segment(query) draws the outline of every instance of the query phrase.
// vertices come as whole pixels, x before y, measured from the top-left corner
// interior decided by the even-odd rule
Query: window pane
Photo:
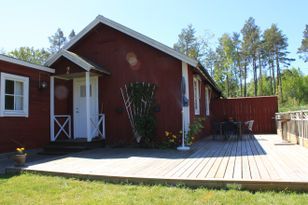
[[[15,81],[15,95],[23,95],[23,82]]]
[[[14,110],[14,96],[12,96],[6,95],[5,98],[5,110]]]
[[[86,86],[85,85],[81,85],[80,88],[80,97],[85,97],[86,95]],[[90,98],[92,95],[92,87],[90,84]]]
[[[23,110],[23,97],[19,96],[15,96],[15,110]]]
[[[80,88],[80,97],[85,97],[86,93],[86,90],[85,85],[81,85]]]
[[[10,80],[5,80],[5,94],[14,94],[14,81]]]

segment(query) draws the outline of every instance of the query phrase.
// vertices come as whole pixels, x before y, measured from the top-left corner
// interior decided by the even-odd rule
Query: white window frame
[[[29,115],[29,78],[27,77],[1,72],[0,74],[1,76],[0,81],[1,85],[0,90],[0,116],[3,117],[28,117]],[[5,107],[5,82],[6,80],[10,80],[15,82],[15,81],[24,83],[23,84],[23,110],[6,110]]]
[[[206,116],[210,116],[210,90],[206,85],[205,87],[205,114]]]
[[[193,80],[193,84],[194,98],[194,111],[195,115],[200,115],[200,88],[201,80],[199,76],[194,76]]]

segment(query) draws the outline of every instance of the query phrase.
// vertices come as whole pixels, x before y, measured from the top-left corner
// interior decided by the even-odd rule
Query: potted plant
[[[19,147],[21,148],[16,148],[16,153],[13,158],[13,159],[15,162],[15,166],[24,166],[25,164],[27,153],[25,152],[25,148],[23,147]]]

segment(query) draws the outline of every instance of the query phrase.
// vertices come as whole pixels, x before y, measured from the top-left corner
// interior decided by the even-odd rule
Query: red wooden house
[[[0,152],[12,151],[16,146],[16,142],[20,142],[28,148],[40,147],[51,141],[55,141],[61,138],[68,138],[74,140],[83,139],[89,142],[96,138],[105,138],[107,144],[129,143],[133,140],[131,128],[120,91],[125,84],[133,82],[143,82],[154,83],[157,87],[155,98],[160,110],[156,113],[158,137],[163,137],[166,130],[176,132],[182,129],[182,118],[184,118],[186,130],[195,116],[201,116],[205,118],[205,133],[209,130],[211,111],[211,100],[220,96],[220,91],[213,80],[197,61],[182,54],[154,40],[102,16],[99,16],[87,26],[59,52],[49,58],[44,66],[39,66],[4,56],[0,56],[1,87],[0,100]],[[181,85],[182,75],[185,80],[186,96],[189,100],[189,105],[184,108],[184,112],[182,117],[181,91]]]

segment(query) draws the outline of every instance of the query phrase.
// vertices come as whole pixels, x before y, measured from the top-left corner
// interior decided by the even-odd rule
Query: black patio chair
[[[237,132],[237,126],[234,122],[230,121],[226,121],[228,122],[225,122],[223,128],[224,132],[225,140],[232,138],[234,137],[232,136],[235,136]]]
[[[214,122],[212,125],[212,139],[215,140],[218,138],[216,137],[220,137],[220,124],[218,122]]]
[[[248,120],[250,121],[246,121],[244,124],[245,126],[244,131],[247,135],[248,134],[249,137],[253,137],[253,129],[252,131],[253,128],[254,120]]]

